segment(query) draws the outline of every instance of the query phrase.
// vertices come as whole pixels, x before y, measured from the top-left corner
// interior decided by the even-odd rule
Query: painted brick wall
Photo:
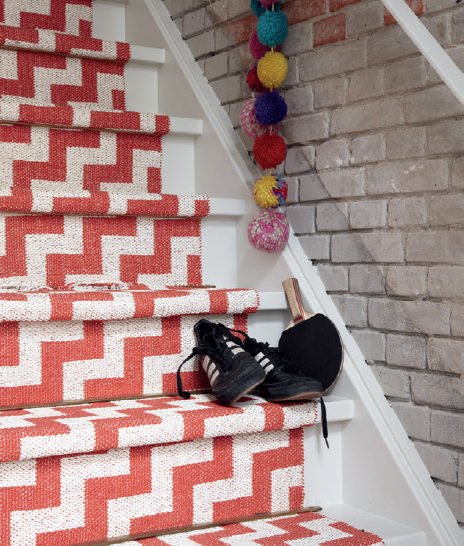
[[[288,144],[287,159],[281,169],[290,185],[287,215],[307,254],[318,267],[319,273],[412,440],[458,521],[464,524],[464,229],[464,110],[378,0],[291,0],[282,5],[291,25],[283,51],[289,61],[289,72],[283,88],[289,111],[281,131]],[[249,0],[165,0],[165,5],[249,150],[252,145],[239,128],[239,113],[243,99],[251,96],[243,77],[253,61],[248,51],[248,37],[258,21],[249,9]],[[451,0],[410,0],[410,5],[459,66],[464,70],[464,5]]]

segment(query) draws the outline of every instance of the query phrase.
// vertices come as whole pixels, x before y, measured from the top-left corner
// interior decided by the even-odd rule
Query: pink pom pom
[[[265,134],[276,133],[279,129],[281,124],[279,123],[274,125],[264,126],[257,121],[255,114],[255,105],[256,99],[246,99],[242,107],[240,114],[240,120],[241,126],[245,134],[249,137],[255,139]]]
[[[263,8],[266,8],[270,6],[274,3],[276,3],[275,0],[259,0]]]
[[[256,216],[248,225],[248,236],[250,244],[259,250],[271,252],[282,250],[288,242],[289,234],[289,224],[284,214],[273,210],[265,210]]]
[[[257,36],[257,32],[255,29],[250,36],[249,43],[249,50],[252,56],[257,60],[261,59],[265,54],[266,52],[271,51],[271,46],[266,46],[260,43]],[[273,50],[280,52],[282,47],[279,45]]]

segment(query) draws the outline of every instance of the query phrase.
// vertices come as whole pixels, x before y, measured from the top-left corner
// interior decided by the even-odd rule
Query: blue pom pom
[[[258,0],[251,0],[251,9],[255,15],[259,18],[260,17],[266,12],[266,8],[262,6],[260,1]],[[274,4],[274,11],[280,11],[281,9],[281,2],[279,1]]]
[[[282,96],[275,90],[261,95],[256,99],[255,108],[255,117],[261,125],[273,125],[282,121],[285,117],[287,113],[287,106]]]
[[[257,26],[257,34],[259,42],[264,45],[275,47],[280,44],[283,43],[287,36],[288,32],[288,21],[284,13],[280,11],[270,11],[268,10],[259,18]]]

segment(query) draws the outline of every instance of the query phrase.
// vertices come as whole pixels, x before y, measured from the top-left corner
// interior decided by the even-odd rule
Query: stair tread
[[[136,285],[128,286],[123,284],[123,289],[94,289],[90,286],[76,289],[26,289],[0,289],[0,322],[17,321],[31,321],[35,322],[85,320],[102,321],[203,314],[232,314],[257,312],[259,305],[258,293],[251,289],[234,288],[230,289],[163,287],[150,288],[145,285]]]
[[[210,438],[270,431],[295,429],[315,425],[318,419],[319,411],[316,402],[271,403],[258,396],[246,395],[231,407],[221,406],[212,394],[194,394],[187,400],[174,396],[165,396],[135,400],[122,400],[65,406],[43,407],[0,411],[0,461],[20,460],[70,454],[95,452],[117,448],[184,442],[202,438]],[[326,399],[328,422],[334,421],[331,410],[332,403],[344,404],[349,413],[352,401],[338,399],[332,400],[330,396]]]
[[[250,518],[239,522],[202,528],[178,533],[166,534],[156,534],[157,539],[149,538],[144,538],[137,540],[132,540],[116,543],[125,546],[150,546],[155,539],[157,545],[200,544],[212,543],[223,544],[239,544],[250,545],[257,544],[270,543],[274,546],[290,546],[294,544],[306,543],[312,546],[335,543],[339,543],[345,546],[380,546],[386,544],[382,536],[357,527],[342,520],[327,516],[319,512],[307,511],[302,511],[298,513],[260,518]]]
[[[40,29],[28,29],[5,25],[0,25],[0,47],[6,48],[72,56],[115,62],[127,62],[131,57],[131,47],[128,43],[104,40],[96,38],[80,36]]]

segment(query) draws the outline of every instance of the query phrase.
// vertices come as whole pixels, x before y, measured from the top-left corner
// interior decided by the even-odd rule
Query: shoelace
[[[216,345],[216,347],[209,346],[207,345],[193,348],[192,352],[180,365],[177,371],[177,388],[179,396],[185,399],[190,399],[190,393],[182,390],[181,368],[184,364],[195,356],[200,355],[215,356],[219,356],[223,372],[229,371],[232,366],[232,362],[227,357],[227,346],[223,337],[227,337],[229,340],[236,341],[236,340],[225,326],[218,324],[213,330],[204,337],[212,335]]]
[[[327,420],[326,407],[323,399],[321,396],[320,400],[321,410],[321,415],[322,427],[323,435],[327,448],[329,448],[328,437],[328,429]]]

